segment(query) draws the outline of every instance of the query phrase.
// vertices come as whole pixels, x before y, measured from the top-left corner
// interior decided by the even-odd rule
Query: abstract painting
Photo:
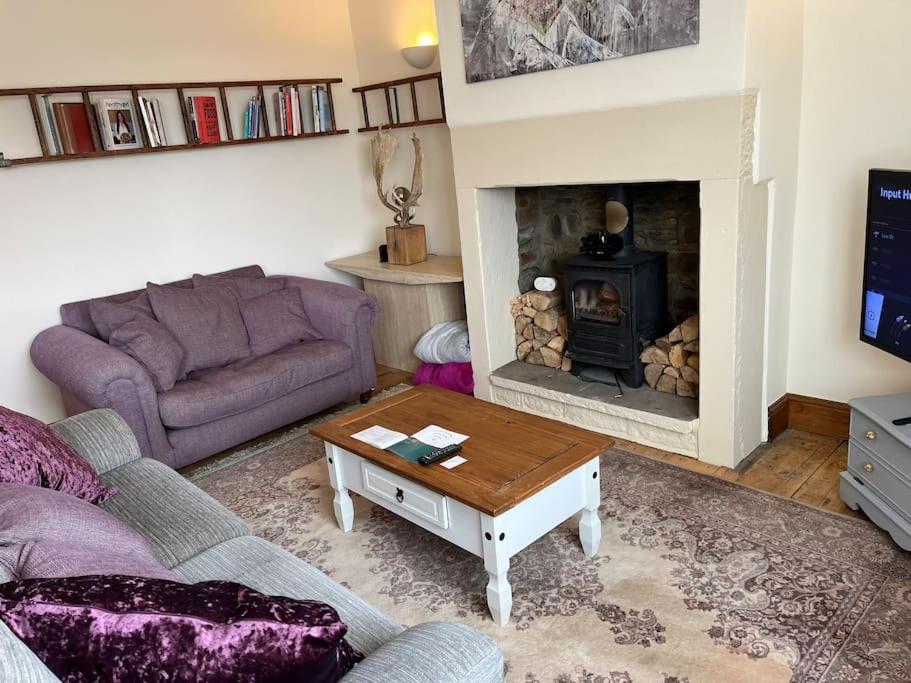
[[[476,82],[591,63],[670,48],[697,44],[699,40],[699,0],[460,0],[467,82]]]

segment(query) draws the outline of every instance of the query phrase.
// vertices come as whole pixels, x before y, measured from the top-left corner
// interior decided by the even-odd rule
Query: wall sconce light
[[[419,38],[418,45],[401,49],[403,57],[408,64],[417,69],[426,69],[432,65],[437,56],[439,47],[433,35],[429,33],[424,33]]]

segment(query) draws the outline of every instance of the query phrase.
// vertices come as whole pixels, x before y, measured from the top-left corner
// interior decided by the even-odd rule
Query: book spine
[[[151,147],[156,147],[158,146],[152,123],[152,119],[149,112],[147,100],[142,97],[138,98],[140,112],[139,112],[146,132],[147,138]]]
[[[163,120],[161,112],[159,100],[156,98],[152,99],[155,121],[156,129],[158,133],[159,141],[162,146],[168,146],[167,138],[167,134],[163,124]]]
[[[328,93],[324,86],[318,86],[320,121],[321,132],[330,132],[332,129],[331,117],[328,102]]]
[[[62,150],[59,136],[51,104],[49,95],[44,95],[42,98],[44,105],[46,119],[52,145],[52,150],[55,155],[61,154]]]
[[[301,117],[299,93],[298,89],[295,85],[292,89],[291,100],[291,105],[293,121],[293,131],[294,135],[300,135],[302,132]]]
[[[190,121],[190,125],[192,138],[191,142],[199,145],[199,135],[194,105],[194,97],[187,97],[188,110],[188,114]]]
[[[56,123],[60,134],[62,148],[64,154],[73,154],[74,150],[69,133],[63,104],[58,103],[53,105],[53,109]]]
[[[318,86],[311,87],[311,94],[314,125],[314,133],[321,133],[322,131],[320,117],[320,105],[319,90]]]
[[[98,129],[103,149],[107,150],[112,149],[112,140],[109,139],[111,134],[103,115],[103,107],[99,107],[98,103],[92,103],[92,110],[98,123]]]

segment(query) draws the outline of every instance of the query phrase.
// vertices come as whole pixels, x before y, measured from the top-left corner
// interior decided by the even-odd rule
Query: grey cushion
[[[345,683],[422,683],[432,681],[436,683],[500,683],[504,677],[504,660],[499,648],[492,639],[465,625],[440,622],[427,622],[411,628],[380,647],[344,677]]]
[[[148,542],[137,532],[108,512],[68,494],[34,486],[14,484],[0,484],[0,565],[18,579],[55,578],[94,575],[122,575],[177,580],[177,576],[163,567]]]
[[[248,334],[253,354],[258,356],[269,354],[288,346],[304,341],[322,340],[322,336],[313,325],[306,313],[298,289],[286,289],[254,298],[241,302],[241,311]]]
[[[250,299],[281,290],[284,286],[283,281],[258,277],[249,277],[218,275],[206,275],[194,274],[192,280],[194,288],[220,285],[230,287],[241,300]]]
[[[157,392],[170,390],[181,377],[185,352],[172,333],[158,321],[150,318],[136,318],[111,332],[109,344],[123,351],[135,359],[147,369]]]
[[[70,417],[49,426],[71,445],[78,454],[89,463],[98,474],[102,475],[111,470],[133,461],[140,459],[141,455],[135,435],[121,416],[112,409],[104,409],[91,411]]]
[[[155,318],[149,297],[145,291],[130,300],[119,302],[104,298],[91,300],[88,304],[89,313],[101,339],[107,341],[115,330],[127,323],[142,318]]]
[[[249,358],[224,367],[191,373],[187,379],[159,396],[159,412],[163,423],[172,428],[191,427],[248,411],[317,381],[337,375],[349,369],[353,363],[353,351],[344,343],[333,341],[317,341],[294,345],[265,356]]]
[[[104,482],[118,486],[119,493],[101,506],[141,533],[150,542],[165,566],[172,567],[225,540],[248,534],[249,530],[245,523],[233,513],[168,467],[152,459],[141,459],[113,470],[102,476]]]
[[[12,683],[59,683],[59,680],[27,646],[12,633],[4,623],[0,620],[0,681]]]
[[[174,335],[186,353],[183,369],[187,372],[223,366],[250,355],[249,342],[238,305],[237,297],[230,288],[221,286],[203,287],[198,289],[164,286],[149,283],[147,289],[156,318]]]
[[[402,632],[403,628],[347,589],[336,583],[322,572],[284,550],[258,537],[247,536],[225,542],[174,568],[176,572],[191,582],[210,580],[227,580],[240,583],[263,593],[301,599],[313,599],[323,601],[337,610],[342,619],[349,627],[348,641],[367,655],[385,642]]]

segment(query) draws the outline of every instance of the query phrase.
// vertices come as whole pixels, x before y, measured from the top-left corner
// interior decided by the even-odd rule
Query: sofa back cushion
[[[284,289],[246,300],[239,305],[248,334],[253,355],[259,356],[268,354],[300,342],[321,340],[322,336],[311,322],[304,309],[299,291],[295,289]]]
[[[90,465],[60,436],[39,420],[0,406],[0,483],[20,484],[57,490],[92,503],[101,503],[116,494],[116,488],[105,486]]]
[[[250,299],[281,290],[284,286],[284,280],[259,277],[251,277],[224,275],[206,275],[194,274],[192,279],[194,288],[219,285],[230,287],[241,300]]]
[[[173,335],[184,349],[185,354],[183,370],[187,372],[225,366],[230,363],[250,356],[249,340],[235,293],[229,287],[215,286],[190,289],[148,283],[147,289],[156,317]]]
[[[319,602],[264,595],[234,582],[210,582],[188,585],[159,580],[124,577],[83,577],[68,579],[21,581],[0,586],[0,619],[60,678],[66,680],[104,680],[247,681],[251,683],[270,681],[305,681],[316,683],[337,681],[364,657],[344,640],[348,629],[331,606]]]
[[[174,336],[165,326],[155,319],[146,317],[139,317],[113,330],[109,340],[110,345],[121,350],[135,359],[147,369],[157,392],[169,391],[186,374],[183,370],[183,365],[186,354],[183,348]]]
[[[99,337],[99,332],[92,319],[89,308],[92,300],[83,300],[63,304],[60,309],[62,323],[67,326],[75,328],[93,336]],[[258,265],[251,265],[223,272],[217,275],[225,275],[264,278],[264,270]],[[118,303],[135,299],[146,291],[144,289],[125,292],[106,296],[96,300],[112,301]],[[167,284],[175,287],[192,288],[193,284],[192,279],[185,279]]]
[[[179,577],[161,564],[148,542],[137,532],[103,509],[58,491],[19,484],[0,484],[0,573],[7,573],[17,580],[39,578],[124,574],[181,581]]]
[[[142,292],[136,298],[122,302],[117,302],[104,299],[97,299],[89,301],[89,313],[100,338],[107,342],[114,332],[127,323],[140,318],[154,319],[154,315],[147,292]]]

